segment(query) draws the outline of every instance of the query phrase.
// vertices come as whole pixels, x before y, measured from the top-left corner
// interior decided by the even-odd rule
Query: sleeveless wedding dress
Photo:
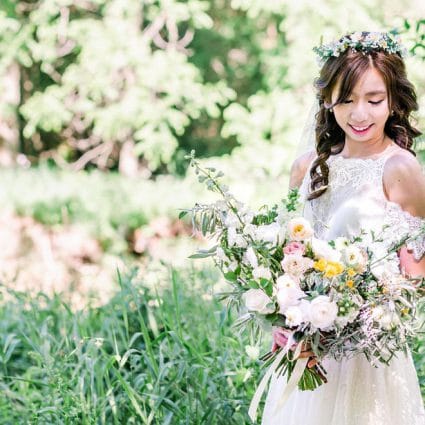
[[[323,365],[327,372],[328,382],[313,391],[300,391],[296,389],[281,408],[275,409],[288,379],[284,376],[272,376],[263,414],[262,425],[425,425],[425,413],[418,380],[410,352],[406,355],[401,352],[387,366],[380,363],[375,367],[370,364],[363,355],[358,355],[353,358],[340,361],[324,358]],[[317,237],[328,240],[341,236],[349,237],[358,233],[360,229],[380,231],[385,224],[384,246],[388,247],[400,238],[403,232],[416,232],[425,222],[424,218],[416,217],[401,209],[398,204],[388,201],[384,193],[382,178],[386,161],[394,150],[394,144],[374,159],[345,158],[340,155],[331,156],[328,161],[329,169],[329,185],[327,190],[321,197],[305,203],[304,215],[313,224]],[[407,245],[413,252],[417,260],[425,254],[425,236]],[[305,199],[310,181],[308,171],[300,189],[301,194]]]

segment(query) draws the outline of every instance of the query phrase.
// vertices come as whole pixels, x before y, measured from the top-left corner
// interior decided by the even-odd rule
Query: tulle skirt
[[[270,385],[263,414],[262,425],[425,425],[425,413],[418,380],[412,358],[410,354],[399,353],[397,357],[393,358],[389,365],[380,364],[376,367],[372,366],[363,355],[339,362],[329,359],[322,362],[327,371],[328,382],[320,387],[313,391],[303,391],[295,390],[281,408],[276,408],[279,397],[286,385],[286,377],[273,376]]]

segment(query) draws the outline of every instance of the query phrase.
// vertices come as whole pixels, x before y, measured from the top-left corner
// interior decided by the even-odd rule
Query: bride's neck
[[[392,143],[390,139],[385,135],[381,138],[376,140],[364,142],[357,142],[350,139],[346,138],[344,146],[340,154],[345,157],[361,158],[366,157],[377,155],[381,153]]]

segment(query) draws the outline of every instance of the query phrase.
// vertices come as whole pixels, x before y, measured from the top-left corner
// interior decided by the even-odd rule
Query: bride
[[[413,139],[421,133],[410,124],[410,113],[418,109],[413,85],[407,79],[402,55],[403,49],[393,34],[364,32],[350,34],[333,43],[315,49],[323,63],[320,75],[316,82],[320,109],[316,116],[316,151],[305,154],[296,160],[291,170],[290,188],[298,187],[306,200],[304,214],[313,224],[317,237],[329,240],[341,236],[354,236],[362,229],[372,231],[386,229],[384,243],[390,245],[398,239],[403,232],[413,232],[425,225],[425,177],[412,149]],[[286,384],[286,377],[273,376],[263,414],[263,425],[425,425],[425,415],[418,380],[410,353],[406,355],[401,353],[387,365],[371,366],[363,355],[337,362],[331,359],[324,359],[323,364],[328,373],[328,382],[314,391],[294,391],[282,408],[277,408],[279,397]],[[402,247],[398,254],[401,271],[412,277],[425,277],[425,236]],[[280,327],[273,330],[274,350],[286,343],[285,332]],[[312,367],[317,361],[307,346],[301,356],[309,358],[308,366]]]

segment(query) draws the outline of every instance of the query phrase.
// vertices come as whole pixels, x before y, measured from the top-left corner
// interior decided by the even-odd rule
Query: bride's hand
[[[311,349],[311,345],[303,343],[302,348],[302,350],[299,356],[299,358],[310,358],[310,359],[307,363],[307,367],[310,368],[314,367],[318,362],[318,361],[315,354],[314,353]]]
[[[280,327],[274,327],[273,326],[272,331],[273,342],[271,350],[273,352],[277,351],[279,348],[284,347],[286,346],[288,339],[287,335],[288,331],[287,329]]]
[[[273,352],[277,351],[280,348],[286,346],[288,339],[288,335],[287,337],[288,330],[284,328],[278,327],[273,327],[272,332],[273,342],[271,350]],[[305,344],[304,342],[299,358],[311,358],[306,365],[310,368],[314,367],[318,362],[316,357],[313,351],[312,352],[310,344]]]

